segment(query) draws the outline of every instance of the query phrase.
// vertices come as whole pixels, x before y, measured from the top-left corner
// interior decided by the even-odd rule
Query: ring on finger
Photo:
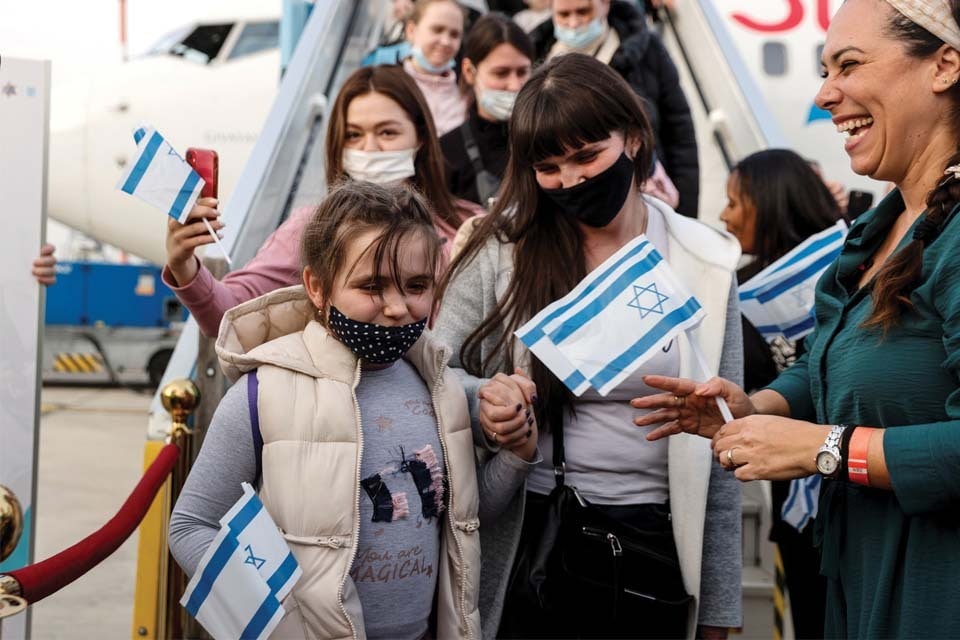
[[[726,455],[727,461],[730,467],[738,467],[734,460],[733,453],[737,447],[732,447],[728,449]]]
[[[675,402],[675,406],[679,408],[685,407],[686,401],[686,395],[674,395]]]

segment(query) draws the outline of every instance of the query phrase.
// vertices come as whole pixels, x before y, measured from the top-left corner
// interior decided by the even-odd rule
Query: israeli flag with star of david
[[[202,559],[180,602],[215,639],[240,638],[267,638],[280,622],[285,613],[281,603],[300,577],[302,572],[286,542],[256,493],[248,483],[243,483],[243,496],[220,520],[221,528]]]
[[[810,333],[814,327],[814,300],[817,281],[830,264],[834,262],[842,249],[847,232],[847,224],[842,219],[834,225],[810,237],[777,261],[770,265],[741,286],[739,294],[742,312],[768,341],[782,335],[790,340],[796,340]]]
[[[679,332],[695,328],[706,315],[700,304],[677,279],[661,255],[645,235],[641,235],[626,245],[593,271],[567,295],[546,307],[516,332],[517,336],[577,397],[592,386],[604,397],[649,358],[672,340]]]
[[[137,145],[137,155],[127,167],[117,184],[117,188],[126,193],[133,195],[164,212],[181,223],[185,221],[202,190],[205,182],[193,169],[152,126],[140,126],[134,132],[134,139]]]

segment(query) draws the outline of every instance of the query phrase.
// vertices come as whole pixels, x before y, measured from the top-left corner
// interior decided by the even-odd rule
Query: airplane
[[[269,13],[270,3],[252,3],[245,12],[242,3],[230,3],[227,14],[208,16],[196,23],[184,25],[160,39],[145,55],[99,69],[85,80],[72,79],[63,87],[55,87],[52,95],[49,156],[48,213],[52,218],[101,241],[158,264],[165,263],[166,216],[116,189],[116,182],[136,151],[132,132],[141,123],[153,124],[182,155],[189,146],[217,149],[220,157],[219,188],[222,202],[229,197],[273,103],[280,80],[279,13]]]
[[[152,123],[181,152],[191,146],[216,148],[220,156],[220,206],[228,199],[272,104],[279,82],[278,15],[255,3],[230,3],[222,15],[209,17],[173,31],[143,56],[103,71],[75,92],[54,93],[51,120],[48,215],[103,242],[162,265],[165,261],[166,217],[116,189],[117,180],[136,150],[131,133],[138,123]],[[819,58],[829,18],[843,0],[699,0],[714,4],[751,75],[766,99],[791,147],[821,165],[824,175],[849,187],[882,195],[883,185],[852,173],[839,136],[827,114],[812,103],[821,81]],[[723,205],[721,192],[701,214],[713,222]]]

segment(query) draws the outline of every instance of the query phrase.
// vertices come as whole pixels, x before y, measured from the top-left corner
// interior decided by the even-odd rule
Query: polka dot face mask
[[[331,305],[329,313],[329,325],[335,336],[360,359],[375,364],[390,364],[402,357],[422,335],[426,325],[426,319],[400,326],[386,326],[352,320]]]

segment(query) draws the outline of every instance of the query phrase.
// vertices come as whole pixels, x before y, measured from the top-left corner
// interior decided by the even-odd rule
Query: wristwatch
[[[827,478],[834,478],[838,476],[842,465],[842,458],[840,448],[841,439],[848,425],[839,424],[832,427],[824,443],[817,452],[816,459],[816,467],[820,474]]]

